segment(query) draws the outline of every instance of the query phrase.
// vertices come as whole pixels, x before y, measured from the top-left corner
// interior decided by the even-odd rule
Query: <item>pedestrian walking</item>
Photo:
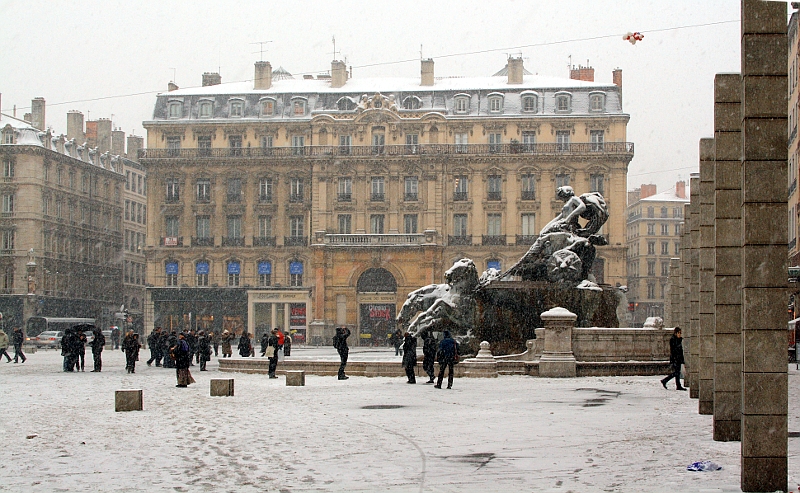
[[[269,359],[269,365],[268,369],[269,379],[278,378],[275,373],[278,361],[278,349],[279,343],[278,335],[279,330],[275,328],[271,330],[271,334],[268,340],[268,344],[266,353]]]
[[[454,364],[458,362],[459,357],[458,352],[458,344],[451,336],[449,331],[445,330],[443,333],[443,339],[439,344],[437,358],[440,366],[437,383],[434,387],[441,390],[442,381],[446,369],[449,369],[447,389],[451,389],[454,377]]]
[[[674,377],[676,384],[676,390],[682,391],[687,389],[681,385],[680,377],[681,367],[684,363],[684,357],[682,345],[682,331],[680,327],[675,327],[669,343],[670,345],[670,364],[671,372],[668,376],[661,380],[662,386],[666,389],[669,381]]]
[[[82,372],[86,371],[85,370],[85,350],[87,339],[85,332],[83,331],[84,327],[80,327],[80,328],[76,330],[76,334],[77,338],[75,348],[76,358],[75,356],[76,368],[76,372],[78,369]]]
[[[77,362],[77,351],[78,337],[76,333],[76,329],[73,327],[67,327],[64,331],[61,341],[61,345],[63,360],[63,371],[68,372],[73,372]]]
[[[248,332],[243,332],[239,340],[238,344],[237,349],[241,357],[247,357],[251,356],[252,350],[252,344],[250,340],[250,336]]]
[[[340,357],[340,365],[338,373],[338,380],[346,380],[349,378],[345,373],[345,368],[347,363],[349,352],[349,348],[347,340],[351,332],[347,327],[342,326],[336,328],[336,333],[333,339],[333,345]]]
[[[4,354],[7,359],[7,363],[11,363],[11,358],[6,350],[9,346],[9,340],[8,336],[4,330],[0,330],[0,356],[1,358]]]
[[[119,349],[120,347],[120,338],[121,332],[118,326],[112,326],[111,329],[111,338],[113,346],[113,349]]]
[[[430,384],[434,383],[435,372],[434,372],[437,347],[437,342],[431,331],[429,329],[425,334],[423,341],[423,369],[429,377],[429,380],[425,384]]]
[[[265,331],[260,340],[260,354],[263,358],[265,356],[268,346],[269,336],[270,338],[271,333],[268,329],[267,331]]]
[[[15,327],[13,330],[13,337],[12,341],[14,348],[15,354],[14,359],[14,363],[18,363],[18,360],[21,358],[23,364],[27,358],[23,353],[22,348],[25,339],[25,335],[19,327]]]
[[[129,374],[135,373],[135,364],[138,357],[138,353],[140,346],[138,339],[138,334],[135,334],[131,329],[124,337],[121,350],[125,353],[126,359],[126,369]]]
[[[395,349],[395,356],[402,355],[402,351],[401,347],[403,343],[403,337],[399,328],[391,335],[390,340]]]
[[[200,371],[207,371],[206,366],[207,362],[211,360],[211,346],[210,341],[207,335],[201,330],[198,334],[197,345],[197,349],[199,357]]]
[[[185,334],[182,331],[178,336],[178,338],[170,353],[174,358],[176,369],[177,384],[176,387],[184,388],[191,384],[196,382],[191,375],[189,368],[191,364],[192,356]]]
[[[228,330],[224,330],[221,337],[222,343],[222,348],[223,358],[228,357],[232,357],[232,342],[233,336]]]
[[[91,372],[101,372],[102,366],[102,353],[105,343],[105,337],[102,332],[97,326],[92,329],[94,337],[90,343],[92,349],[93,363],[94,368]]]
[[[416,384],[415,373],[415,368],[417,364],[417,360],[416,349],[417,345],[416,338],[412,336],[409,332],[406,332],[404,336],[402,365],[405,370],[408,379],[407,384]]]
[[[150,359],[145,363],[150,367],[155,360],[157,367],[161,365],[160,361],[161,361],[160,339],[161,335],[161,327],[156,327],[150,334],[147,338],[147,343],[150,350]]]

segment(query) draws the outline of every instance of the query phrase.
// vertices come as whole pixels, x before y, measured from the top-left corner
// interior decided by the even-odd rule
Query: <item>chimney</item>
[[[132,135],[127,136],[127,158],[134,161],[138,161],[138,151],[143,148],[143,138],[138,136]]]
[[[345,63],[341,61],[333,60],[331,63],[331,88],[339,88],[344,86],[347,80],[347,69]]]
[[[67,117],[67,139],[74,139],[78,142],[85,142],[84,123],[84,115],[79,111],[73,110],[68,112]]]
[[[217,85],[221,84],[221,75],[218,73],[204,73],[202,76],[202,87]]]
[[[640,200],[654,195],[657,193],[657,186],[654,184],[641,184]]]
[[[580,65],[576,68],[573,66],[570,71],[570,79],[590,82],[594,82],[594,69],[588,65],[588,62],[586,67]]]
[[[111,153],[114,155],[124,156],[125,150],[125,132],[119,129],[114,129],[111,134]]]
[[[257,61],[255,65],[254,90],[265,90],[271,88],[272,76],[272,68],[270,62],[266,61]]]
[[[86,124],[85,142],[88,147],[92,148],[97,146],[98,131],[98,121],[87,121]],[[82,144],[79,140],[78,145]]]
[[[523,84],[523,61],[522,57],[509,57],[507,61],[508,84]]]
[[[421,86],[434,86],[434,63],[433,59],[421,59]]]
[[[676,192],[676,196],[683,199],[686,199],[686,185],[685,181],[678,181],[675,188]]]
[[[178,87],[174,82],[170,81],[168,84],[168,92],[174,91],[179,89],[179,85]]]
[[[620,101],[620,106],[622,103],[622,70],[618,68],[612,71],[612,80],[613,84],[619,87]]]
[[[97,120],[97,139],[96,146],[99,154],[103,154],[111,149],[112,127],[112,123],[110,119],[102,118]]]
[[[24,113],[23,116],[23,120],[28,123],[31,124],[32,124],[32,113]]]
[[[41,97],[37,97],[32,100],[32,125],[36,128],[43,131],[45,130],[45,99]]]

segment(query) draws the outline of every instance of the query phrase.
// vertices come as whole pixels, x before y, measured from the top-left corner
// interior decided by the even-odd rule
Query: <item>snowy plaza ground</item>
[[[456,379],[453,390],[438,390],[427,384],[407,385],[404,378],[353,377],[341,382],[334,377],[306,376],[306,387],[286,387],[284,377],[271,381],[266,375],[219,373],[215,358],[205,373],[191,367],[197,383],[186,389],[175,388],[175,371],[144,365],[150,351],[143,349],[135,375],[126,374],[122,352],[105,350],[103,373],[91,373],[91,355],[87,354],[86,373],[63,373],[59,352],[50,350],[30,354],[25,364],[0,363],[0,382],[4,394],[0,404],[0,491],[186,492],[203,491],[246,492],[448,492],[739,491],[739,442],[719,443],[711,440],[711,416],[697,415],[697,400],[690,400],[686,392],[662,389],[657,377],[601,377],[562,379],[505,376],[495,379]],[[144,412],[114,413],[114,390],[128,388],[143,389]],[[800,373],[790,364],[790,431],[800,431]],[[210,378],[235,378],[235,397],[209,397]],[[352,349],[351,360],[398,360],[392,349]],[[294,348],[293,359],[337,359],[333,348]],[[800,438],[789,438],[789,477],[800,478]],[[715,472],[687,472],[686,465],[708,458],[724,468]]]

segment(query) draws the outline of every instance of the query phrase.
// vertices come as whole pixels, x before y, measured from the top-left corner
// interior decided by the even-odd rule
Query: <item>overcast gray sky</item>
[[[333,55],[332,36],[336,38],[337,59],[345,57],[355,76],[419,76],[420,44],[423,56],[434,58],[436,76],[487,76],[504,67],[507,54],[523,54],[527,70],[546,76],[568,77],[568,63],[594,66],[596,82],[610,82],[612,69],[623,69],[623,109],[631,115],[627,140],[635,143],[635,156],[629,168],[628,188],[655,182],[662,191],[698,168],[698,139],[713,136],[713,80],[715,73],[740,71],[740,0],[687,0],[622,2],[609,0],[497,0],[381,1],[239,0],[235,2],[158,0],[124,1],[0,1],[3,23],[0,35],[0,89],[3,113],[11,113],[16,104],[18,118],[29,109],[31,99],[40,96],[47,100],[47,122],[58,133],[66,132],[66,112],[80,109],[88,119],[107,118],[127,133],[144,134],[141,121],[150,119],[156,95],[173,79],[181,88],[200,85],[202,72],[220,71],[224,82],[253,79],[253,63],[261,58],[258,42],[267,41],[263,58],[296,74],[328,71]],[[628,31],[640,31],[645,38],[634,46],[621,38]]]

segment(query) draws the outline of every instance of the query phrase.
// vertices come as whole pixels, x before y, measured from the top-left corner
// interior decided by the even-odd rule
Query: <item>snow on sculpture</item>
[[[400,325],[415,336],[422,336],[429,330],[434,330],[437,325],[447,324],[461,333],[466,333],[473,325],[475,309],[474,293],[479,284],[477,270],[473,261],[467,258],[462,258],[454,263],[452,267],[445,272],[445,284],[432,284],[413,291],[409,294],[396,319]],[[419,312],[423,312],[411,323],[412,318]]]

